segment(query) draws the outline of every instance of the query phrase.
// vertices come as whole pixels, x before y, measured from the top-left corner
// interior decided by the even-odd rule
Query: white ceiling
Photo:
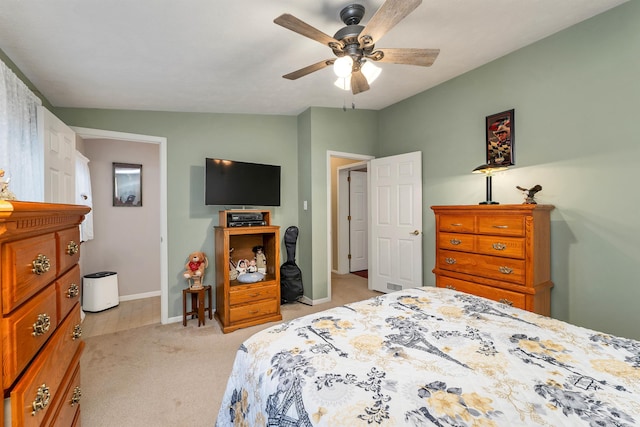
[[[378,110],[402,100],[620,4],[627,0],[427,0],[376,43],[376,47],[440,48],[440,55],[431,68],[381,63],[382,73],[367,92],[354,96],[333,86],[335,77],[330,67],[293,81],[282,79],[282,75],[334,56],[328,47],[274,24],[272,20],[286,11],[331,36],[343,26],[338,14],[349,0],[302,1],[298,0],[256,0],[234,1],[206,0],[1,0],[0,5],[0,47],[55,107],[67,107],[227,113],[298,114],[310,106],[340,107],[354,103],[356,108]],[[364,25],[383,2],[379,0],[358,0],[366,9]]]

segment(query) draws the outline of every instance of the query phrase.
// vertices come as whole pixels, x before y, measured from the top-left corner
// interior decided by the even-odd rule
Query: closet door
[[[72,204],[76,203],[75,188],[75,132],[44,107],[38,107],[38,127],[44,151],[44,201],[52,203],[63,203]]]

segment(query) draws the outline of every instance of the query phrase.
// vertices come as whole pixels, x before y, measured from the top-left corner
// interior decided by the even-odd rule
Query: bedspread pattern
[[[217,420],[217,426],[372,426],[506,426],[527,425],[558,426],[562,425],[631,426],[640,423],[640,342],[607,335],[477,297],[447,289],[426,287],[396,292],[296,319],[260,332],[243,343],[237,354]]]

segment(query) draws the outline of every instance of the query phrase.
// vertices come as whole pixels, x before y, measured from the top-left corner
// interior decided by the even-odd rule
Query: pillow
[[[250,273],[245,273],[238,275],[237,280],[242,283],[252,283],[264,280],[265,275],[262,273],[257,272],[254,272]]]

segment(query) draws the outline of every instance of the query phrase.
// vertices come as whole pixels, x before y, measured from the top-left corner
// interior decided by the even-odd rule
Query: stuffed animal
[[[185,271],[183,275],[187,280],[191,280],[194,282],[190,286],[191,289],[200,289],[203,287],[202,283],[205,275],[205,270],[208,266],[208,260],[204,252],[194,252],[189,255],[189,259],[185,267]]]

